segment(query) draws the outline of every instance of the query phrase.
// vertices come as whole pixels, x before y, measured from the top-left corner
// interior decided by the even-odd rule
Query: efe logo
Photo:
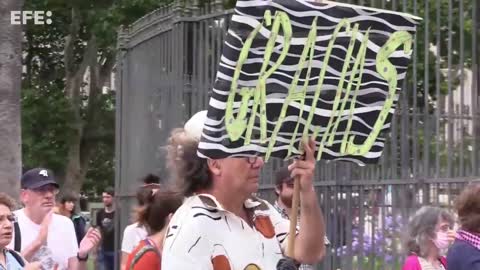
[[[49,18],[53,15],[51,11],[11,11],[11,24],[14,25],[26,25],[28,22],[33,20],[34,25],[42,25],[46,24],[48,25],[52,23],[52,20]]]

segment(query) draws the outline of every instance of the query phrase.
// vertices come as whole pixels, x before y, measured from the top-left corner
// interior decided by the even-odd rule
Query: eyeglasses
[[[56,195],[59,193],[59,189],[56,187],[52,185],[45,185],[47,186],[42,186],[38,188],[32,189],[33,192],[37,193],[44,194],[48,192],[50,192]]]
[[[251,157],[247,157],[245,158],[250,165],[252,165],[256,163],[257,163],[258,159],[261,159],[261,157],[255,156]]]

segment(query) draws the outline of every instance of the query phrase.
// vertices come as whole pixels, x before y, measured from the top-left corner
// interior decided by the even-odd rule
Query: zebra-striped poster
[[[378,162],[384,147],[385,139],[384,134],[389,128],[412,51],[413,37],[419,18],[407,14],[330,2],[318,3],[288,0],[254,0],[250,1],[238,0],[224,44],[216,79],[209,104],[207,117],[199,147],[199,156],[214,158],[259,155],[267,160],[271,157],[292,158],[302,154],[299,142],[304,138],[314,136],[317,143],[316,159],[347,160],[361,164]]]

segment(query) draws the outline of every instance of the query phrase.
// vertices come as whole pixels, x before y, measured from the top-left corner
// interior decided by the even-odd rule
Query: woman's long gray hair
[[[437,207],[427,206],[423,206],[410,218],[407,231],[406,242],[406,249],[407,253],[414,253],[424,258],[429,252],[430,241],[435,238],[436,225],[441,221],[448,222],[452,228],[454,223],[454,218],[447,210]]]

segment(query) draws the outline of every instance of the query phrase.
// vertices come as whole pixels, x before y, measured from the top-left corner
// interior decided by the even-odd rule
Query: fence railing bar
[[[477,31],[472,31],[472,76],[473,74],[471,90],[472,115],[477,116],[478,114],[478,104],[480,97],[480,85],[479,81],[480,71],[478,64],[478,54],[479,50],[478,43],[478,36]],[[472,174],[478,175],[480,171],[478,160],[477,160],[479,155],[477,146],[478,142],[478,137],[472,140],[471,163],[472,170]],[[478,17],[480,12],[479,10],[478,1],[473,1],[472,16],[472,24],[477,26],[473,28],[477,30],[480,25],[480,21]],[[473,134],[478,134],[479,121],[473,121]]]
[[[440,113],[443,112],[443,108],[442,104],[443,98],[440,91],[441,85],[440,78],[441,66],[440,68],[441,60],[441,34],[440,30],[441,20],[441,1],[436,1],[436,26],[435,42],[436,46],[435,65],[435,95],[437,100],[436,104],[435,113],[436,118],[435,121],[435,131],[436,137],[434,141],[435,143],[435,165],[434,172],[435,177],[440,177],[440,146],[442,142],[440,138],[442,138],[440,131]],[[425,29],[428,31],[430,29]]]
[[[219,11],[209,14],[205,14],[197,16],[191,17],[181,17],[176,20],[178,22],[195,22],[207,20],[216,18],[220,17],[229,16],[233,14],[234,13],[233,9],[229,10],[217,12]]]
[[[459,51],[460,57],[459,61],[460,63],[460,101],[458,113],[464,113],[465,95],[465,85],[464,74],[465,76],[464,67],[464,51],[465,47],[464,26],[464,20],[463,16],[459,16],[460,32],[460,46]],[[463,176],[467,175],[464,166],[464,138],[465,140],[464,133],[464,121],[460,120],[460,143],[459,166],[459,174],[457,175]],[[459,14],[464,14],[463,1],[459,1]]]
[[[452,77],[452,52],[453,54],[452,45],[452,4],[452,0],[448,0],[448,7],[449,8],[448,15],[448,49],[447,53],[448,53],[447,59],[448,65],[447,75],[448,93],[447,97],[448,103],[448,112],[454,112],[453,101],[454,95],[453,97],[452,82],[453,78]],[[448,131],[448,153],[453,153],[454,132],[453,127],[454,129],[454,123],[449,116],[447,125]],[[453,155],[448,155],[447,162],[447,177],[452,177],[452,160],[456,157]]]
[[[424,101],[424,120],[423,149],[423,176],[426,177],[430,176],[429,165],[430,156],[429,149],[430,135],[429,118],[429,108],[430,104],[429,99],[429,73],[428,68],[424,68],[424,85],[423,89]],[[427,67],[429,66],[429,18],[429,1],[425,1],[425,9],[424,17],[425,15],[424,30],[424,66]]]
[[[419,166],[420,158],[418,148],[418,139],[414,139],[418,137],[418,131],[417,126],[420,113],[418,110],[418,104],[417,98],[418,94],[417,85],[417,67],[418,63],[417,59],[418,55],[418,46],[414,46],[413,51],[412,58],[413,64],[412,62],[413,69],[412,67],[413,73],[412,83],[413,93],[412,98],[413,102],[412,109],[413,119],[412,123],[411,136],[413,145],[412,148],[413,152],[412,154],[413,156],[411,165],[412,167],[412,177],[416,178],[419,174]],[[418,15],[417,4],[417,0],[414,0],[413,11],[414,15]],[[417,44],[418,39],[418,35],[416,33],[414,36],[414,44]]]
[[[419,179],[398,179],[376,181],[366,180],[351,180],[339,183],[335,180],[315,181],[313,185],[316,187],[335,186],[350,186],[379,185],[383,186],[394,185],[408,185],[423,184],[446,183],[455,183],[476,182],[480,182],[480,177],[461,177],[457,178],[441,178]],[[275,185],[273,184],[261,184],[258,190],[274,189]]]

